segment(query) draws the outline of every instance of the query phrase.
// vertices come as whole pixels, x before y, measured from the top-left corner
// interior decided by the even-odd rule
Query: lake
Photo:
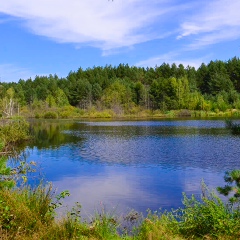
[[[94,210],[105,206],[107,210],[116,209],[120,212],[125,213],[132,209],[145,213],[147,209],[155,210],[176,208],[182,206],[182,193],[185,192],[189,197],[192,193],[200,197],[201,191],[201,182],[203,178],[210,189],[225,185],[223,178],[225,171],[240,168],[240,150],[239,145],[240,137],[232,135],[225,127],[225,120],[184,120],[122,121],[65,121],[37,120],[31,122],[31,131],[36,138],[26,148],[27,160],[37,162],[38,174],[46,180],[52,182],[58,191],[69,190],[72,195],[64,200],[65,204],[71,206],[77,201],[81,203],[83,215],[93,214]]]

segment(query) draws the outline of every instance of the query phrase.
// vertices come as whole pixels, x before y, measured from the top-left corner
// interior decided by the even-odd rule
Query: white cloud
[[[17,82],[21,79],[22,79],[26,80],[30,78],[34,79],[36,75],[41,76],[47,76],[50,74],[48,73],[34,73],[29,69],[17,66],[18,65],[10,64],[0,64],[0,82]]]
[[[210,57],[208,56],[201,57],[197,58],[182,58],[180,52],[170,52],[165,54],[164,54],[138,62],[137,64],[136,62],[136,66],[143,67],[153,67],[162,65],[164,62],[167,63],[171,64],[175,63],[178,67],[179,64],[183,64],[184,67],[187,67],[188,65],[192,67],[199,68],[200,66],[203,62],[206,63],[209,61]]]
[[[68,42],[80,44],[85,44],[98,47],[104,50],[121,47],[129,46],[156,38],[165,33],[149,28],[159,18],[170,12],[177,11],[171,5],[172,1],[160,0],[153,0],[150,2],[143,0],[117,0],[113,1],[103,0],[50,0],[38,0],[34,1],[24,0],[9,0],[1,3],[0,8],[0,12],[24,19],[24,25],[36,34],[46,36],[61,42]],[[161,24],[161,21],[157,23]]]
[[[70,197],[65,199],[64,203],[69,207],[73,206],[76,201],[80,202],[83,207],[83,216],[87,214],[93,214],[93,211],[97,209],[99,210],[100,205],[104,204],[109,211],[109,208],[116,208],[116,211],[120,211],[121,214],[126,213],[136,205],[135,203],[137,199],[141,199],[141,200],[146,206],[155,205],[159,203],[159,196],[141,188],[141,187],[137,181],[133,181],[134,177],[136,177],[136,173],[132,172],[130,177],[127,173],[121,173],[114,171],[109,171],[104,175],[96,175],[91,177],[81,176],[68,177],[64,177],[57,181],[53,181],[53,185],[58,187],[58,193],[67,189],[70,191],[71,195]],[[167,205],[169,202],[169,196],[165,193],[161,193],[161,201],[162,205]]]
[[[240,0],[214,0],[204,1],[190,0],[186,1],[178,0],[153,0],[149,1],[143,0],[65,0],[37,0],[33,1],[27,0],[7,0],[0,3],[0,13],[7,14],[8,19],[18,19],[23,26],[35,34],[47,37],[61,43],[74,43],[76,47],[89,46],[100,48],[103,56],[119,53],[125,53],[134,45],[153,40],[164,38],[166,42],[163,41],[170,53],[165,54],[147,59],[138,63],[139,66],[151,66],[160,65],[164,62],[173,62],[198,67],[201,63],[210,60],[205,56],[188,59],[181,53],[204,48],[204,47],[221,42],[238,39],[240,36],[240,13],[239,15],[240,4]],[[169,37],[175,36],[177,43]],[[175,46],[178,46],[177,52],[173,53]],[[6,19],[0,19],[1,24]],[[27,71],[26,68],[18,71]],[[21,73],[20,77],[25,74]]]
[[[0,64],[0,82],[17,82],[20,78],[22,79],[26,79],[32,76],[33,75],[28,69],[19,67],[12,64]],[[17,78],[15,77],[18,76]]]
[[[178,30],[178,35],[175,37],[178,41],[176,45],[178,48],[175,47],[175,52],[172,46],[171,51],[139,62],[136,64],[139,66],[149,66],[153,67],[157,65],[161,65],[163,62],[180,64],[181,63],[186,67],[187,65],[196,67],[197,69],[203,62],[206,63],[210,61],[213,53],[208,53],[207,55],[200,57],[187,57],[191,52],[217,43],[235,40],[240,37],[240,13],[239,15],[240,4],[240,0],[233,0],[229,2],[228,0],[213,0],[201,2],[189,3],[189,9],[185,9],[185,15],[180,15],[184,17],[178,21],[180,26]]]
[[[197,11],[189,17],[185,18],[181,25],[180,32],[176,39],[183,39],[181,38],[191,37],[190,40],[192,42],[189,47],[192,48],[199,48],[204,46],[213,44],[229,40],[234,40],[240,37],[240,16],[239,12],[240,6],[240,0],[230,0],[232,1],[224,0],[213,0],[205,3],[198,6],[198,11]]]

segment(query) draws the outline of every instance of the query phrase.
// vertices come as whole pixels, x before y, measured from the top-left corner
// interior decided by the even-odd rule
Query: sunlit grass
[[[35,188],[26,187],[19,189],[3,189],[0,194],[0,233],[1,239],[88,239],[94,240],[100,239],[105,240],[120,239],[147,240],[174,239],[178,240],[185,239],[240,239],[240,211],[230,207],[226,204],[214,193],[206,190],[204,195],[199,201],[193,196],[190,197],[184,196],[183,202],[185,207],[170,211],[149,212],[147,218],[141,218],[141,215],[133,211],[125,216],[119,216],[115,213],[106,212],[103,208],[92,217],[91,221],[87,221],[81,219],[81,207],[78,203],[74,208],[67,212],[66,216],[60,218],[55,218],[55,209],[60,206],[62,198],[68,195],[67,191],[55,196],[53,191],[51,185],[45,186],[41,185]],[[123,221],[129,220],[130,228],[126,231]],[[139,220],[138,224],[134,224]]]

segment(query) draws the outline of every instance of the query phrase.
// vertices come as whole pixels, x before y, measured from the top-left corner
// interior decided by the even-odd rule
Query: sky
[[[60,77],[66,77],[70,71],[77,71],[80,67],[84,69],[96,66],[104,66],[108,65],[117,66],[121,63],[139,67],[152,67],[161,66],[164,62],[170,64],[174,63],[197,68],[203,63],[207,64],[212,60],[218,60],[227,61],[232,58],[240,56],[240,0],[234,0],[112,0],[10,0],[0,0],[0,82],[17,82],[21,79],[35,78],[36,75],[43,75],[56,74]]]

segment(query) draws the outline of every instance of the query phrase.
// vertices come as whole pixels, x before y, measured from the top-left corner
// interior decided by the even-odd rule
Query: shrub
[[[37,119],[41,118],[41,114],[37,113],[35,115],[36,120]]]
[[[150,213],[146,219],[143,222],[141,226],[139,235],[140,239],[212,239],[240,239],[240,232],[239,228],[240,224],[240,214],[239,209],[233,209],[229,207],[229,205],[224,203],[215,193],[208,190],[203,183],[203,195],[199,201],[194,195],[187,197],[184,193],[184,197],[183,201],[184,207],[170,212]]]
[[[240,234],[236,225],[237,223],[240,224],[240,219],[234,219],[234,216],[225,204],[215,194],[211,193],[210,196],[202,198],[202,201],[198,201],[193,195],[190,199],[184,196],[184,202],[185,208],[181,209],[178,213],[176,218],[179,222],[179,231],[181,235],[190,237],[193,236],[198,237],[202,237],[208,235],[217,237],[219,235],[226,235],[231,236],[234,232]]]
[[[63,119],[65,119],[69,118],[73,116],[72,112],[68,111],[60,111],[59,113],[59,117]]]
[[[13,143],[19,143],[28,139],[29,137],[29,125],[26,121],[26,120],[20,118],[16,118],[16,119],[9,120],[7,123],[0,126],[0,139],[5,145],[6,148],[8,144]]]
[[[51,112],[53,111],[49,112],[51,111],[47,112],[42,116],[46,119],[57,119],[58,116],[56,112]]]
[[[181,110],[177,113],[178,118],[179,117],[191,117],[191,112],[190,111],[186,109],[183,109]]]
[[[240,134],[240,124],[236,123],[234,123],[230,120],[226,120],[225,122],[226,126],[227,129],[231,130],[232,133],[237,135]]]

